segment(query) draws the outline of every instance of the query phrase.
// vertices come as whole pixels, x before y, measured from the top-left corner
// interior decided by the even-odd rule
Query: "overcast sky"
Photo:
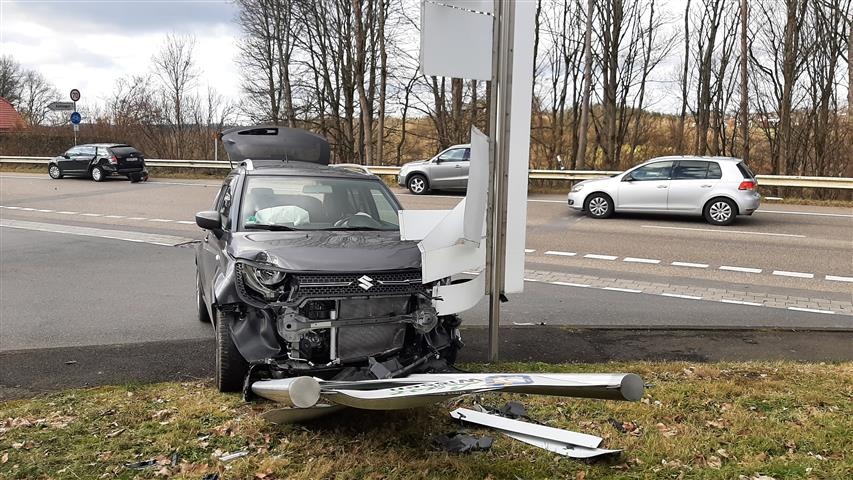
[[[237,53],[236,42],[240,34],[234,21],[238,11],[230,0],[0,0],[0,54],[11,54],[18,62],[43,74],[59,89],[64,101],[73,87],[81,90],[82,102],[93,99],[100,102],[111,94],[117,80],[123,76],[143,73],[150,68],[152,56],[162,47],[166,35],[173,32],[191,34],[196,37],[195,59],[201,72],[200,87],[210,86],[226,96],[235,97],[240,93],[240,79],[233,61]]]
[[[60,91],[61,100],[68,100],[68,91],[74,87],[81,90],[84,111],[88,101],[103,102],[113,91],[117,80],[123,76],[145,73],[151,68],[151,58],[163,45],[165,37],[170,33],[193,34],[196,38],[195,59],[201,74],[199,88],[204,91],[209,85],[228,98],[236,99],[240,94],[240,77],[235,61],[240,33],[235,21],[238,11],[231,0],[0,0],[0,54],[10,54],[19,62],[44,74]],[[678,101],[669,83],[677,59],[671,59],[657,69],[649,85],[647,107],[656,110],[672,110]],[[676,18],[683,8],[684,0],[661,0],[664,13]]]

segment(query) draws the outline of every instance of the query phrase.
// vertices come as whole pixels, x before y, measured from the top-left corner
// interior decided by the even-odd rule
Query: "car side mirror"
[[[442,160],[441,159],[437,157],[434,161],[435,164],[441,164],[442,162]]]
[[[219,212],[215,211],[203,211],[196,213],[195,218],[196,224],[202,229],[214,231],[214,232],[222,230],[221,218]]]
[[[66,154],[62,154],[61,157],[65,159],[70,159],[70,156]]]
[[[626,174],[622,179],[623,182],[631,182],[635,180],[633,176],[629,174]]]

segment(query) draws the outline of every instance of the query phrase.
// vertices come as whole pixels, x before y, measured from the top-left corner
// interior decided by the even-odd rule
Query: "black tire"
[[[216,339],[215,362],[215,379],[217,387],[220,392],[242,392],[244,381],[249,369],[249,365],[236,348],[230,332],[230,326],[233,320],[233,316],[217,310],[216,315],[215,335]]]
[[[211,321],[210,315],[207,307],[206,302],[203,297],[199,274],[197,270],[196,275],[196,288],[197,310],[197,316],[198,320],[202,323],[210,323]]]
[[[427,179],[424,175],[418,174],[412,174],[407,180],[407,187],[412,194],[417,195],[423,195],[429,191],[429,184]]]
[[[62,179],[63,177],[61,170],[57,164],[50,164],[48,168],[48,172],[50,177],[53,179]]]
[[[737,205],[731,200],[726,198],[714,198],[707,203],[703,209],[703,216],[709,224],[720,226],[727,226],[733,223],[738,213]]]
[[[99,166],[94,166],[90,172],[91,176],[92,179],[97,182],[100,182],[104,180],[106,176],[106,174],[103,169]]]
[[[586,198],[585,210],[589,216],[598,219],[605,219],[612,216],[614,209],[612,200],[608,195],[601,193],[595,193]]]

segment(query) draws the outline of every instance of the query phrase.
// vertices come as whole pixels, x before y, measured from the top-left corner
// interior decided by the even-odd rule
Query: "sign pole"
[[[74,145],[77,146],[77,132],[78,128],[77,124],[72,123],[72,128],[74,136]],[[77,110],[76,105],[76,101],[74,101],[74,109],[72,109],[76,112]]]
[[[487,239],[486,278],[489,300],[489,362],[497,362],[499,358],[500,303],[504,296],[506,243],[507,201],[509,158],[509,139],[512,87],[513,39],[515,4],[510,1],[495,0],[495,11],[493,35],[493,62],[490,105],[489,155],[490,184],[487,217]]]

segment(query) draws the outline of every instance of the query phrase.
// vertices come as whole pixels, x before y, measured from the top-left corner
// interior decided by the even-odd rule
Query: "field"
[[[68,391],[0,404],[0,478],[200,478],[218,472],[221,478],[373,478],[571,478],[575,479],[620,478],[786,479],[793,478],[841,479],[853,476],[850,438],[853,426],[853,363],[829,364],[771,363],[737,363],[703,364],[671,363],[556,365],[536,364],[465,365],[471,371],[629,371],[639,373],[650,386],[641,402],[629,403],[551,397],[492,394],[462,398],[429,408],[394,412],[347,412],[305,425],[277,426],[265,422],[258,414],[275,406],[271,403],[246,404],[236,395],[218,394],[208,381],[106,387]],[[605,437],[604,447],[625,449],[621,456],[591,462],[573,461],[486,430],[458,425],[447,413],[456,406],[475,403],[498,406],[511,399],[524,403],[534,421]],[[465,428],[474,435],[493,435],[496,439],[490,451],[464,454],[442,452],[431,442],[433,436]],[[247,449],[247,456],[223,463],[218,456]],[[154,459],[151,466],[135,469],[127,464]]]

